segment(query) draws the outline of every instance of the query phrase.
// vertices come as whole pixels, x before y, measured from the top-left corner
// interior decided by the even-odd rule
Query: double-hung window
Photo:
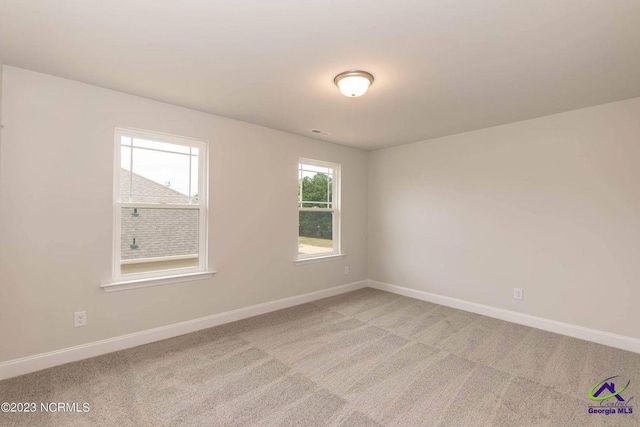
[[[114,207],[114,278],[115,282],[185,275],[207,271],[207,178],[207,143],[202,141],[145,131],[117,128],[115,140]]]
[[[340,254],[340,165],[338,164],[308,159],[300,159],[298,170],[298,256],[299,260]]]

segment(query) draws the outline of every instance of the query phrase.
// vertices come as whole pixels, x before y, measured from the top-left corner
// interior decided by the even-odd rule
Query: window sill
[[[191,273],[159,277],[155,278],[139,279],[115,282],[102,285],[101,286],[106,292],[110,292],[147,287],[190,281],[201,280],[211,278],[217,271],[208,271],[204,272]]]
[[[314,257],[297,259],[293,261],[295,265],[300,265],[309,264],[328,261],[332,261],[346,258],[346,254],[337,254],[335,255],[322,256]]]

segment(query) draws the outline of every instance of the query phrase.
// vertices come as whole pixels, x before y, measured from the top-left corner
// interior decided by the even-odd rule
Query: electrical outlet
[[[514,299],[519,300],[523,300],[523,290],[520,288],[515,288],[513,289],[514,293]]]
[[[349,266],[347,266],[349,265],[345,266],[344,270],[344,274],[347,275],[349,275]]]
[[[79,327],[86,326],[87,322],[87,315],[86,311],[82,311],[80,312],[75,312],[74,315],[74,327]]]

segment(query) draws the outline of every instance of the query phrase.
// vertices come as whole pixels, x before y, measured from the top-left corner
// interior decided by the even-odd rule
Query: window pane
[[[125,274],[190,267],[198,266],[199,240],[199,209],[155,209],[126,207],[121,209],[121,273]]]
[[[310,207],[333,208],[332,200],[333,190],[333,179],[332,170],[328,168],[320,168],[307,165],[301,164],[299,170],[298,197],[299,203],[299,207]],[[320,172],[308,170],[308,168],[323,169],[327,172]]]
[[[191,181],[190,194],[189,194],[192,198],[193,202],[198,202],[199,191],[198,187],[199,183],[199,169],[198,158],[197,154],[191,156],[191,178],[190,176]],[[193,149],[194,152],[197,153],[197,149]]]
[[[300,168],[304,171],[315,172],[319,172],[327,174],[331,174],[333,173],[333,169],[329,167],[325,167],[317,166],[306,164],[300,164]]]
[[[128,202],[182,204],[197,203],[198,187],[198,159],[199,149],[183,145],[166,143],[123,136],[121,140],[121,201]]]
[[[190,147],[188,146],[176,144],[166,143],[155,141],[133,138],[133,147],[146,148],[157,150],[170,151],[168,152],[178,153],[189,154]]]
[[[303,255],[329,253],[333,252],[333,212],[315,212],[301,211],[299,214],[299,242],[298,253]]]
[[[120,195],[121,193],[120,201],[129,201],[129,197],[131,192],[131,177],[130,168],[131,152],[131,148],[126,146],[121,146],[121,162],[120,185]]]

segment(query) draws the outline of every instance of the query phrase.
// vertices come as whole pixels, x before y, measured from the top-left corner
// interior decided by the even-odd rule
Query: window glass
[[[299,171],[298,193],[299,199],[299,207],[311,207],[332,208],[333,186],[334,177],[332,169],[315,167],[309,165],[301,164]],[[321,171],[311,169],[322,169]]]
[[[122,274],[198,266],[199,248],[199,211],[194,209],[180,209],[142,208],[122,207],[121,212],[121,233],[120,246],[121,258],[120,262]]]
[[[121,148],[121,200],[127,202],[179,204],[197,203],[199,174],[198,159],[198,149],[180,145],[123,137]]]
[[[298,255],[328,254],[334,252],[333,235],[333,212],[328,212],[299,211],[299,224]]]

